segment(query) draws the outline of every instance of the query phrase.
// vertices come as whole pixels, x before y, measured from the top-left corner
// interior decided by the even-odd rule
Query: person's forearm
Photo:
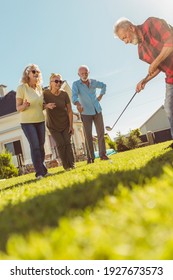
[[[68,113],[69,117],[69,121],[70,127],[73,127],[73,112],[71,111]]]
[[[16,106],[17,111],[20,112],[24,111],[25,110],[25,106],[23,104],[21,105]]]
[[[162,50],[155,60],[155,63],[159,66],[161,62],[165,60],[172,52],[173,54],[173,46],[171,47],[163,47]]]
[[[80,106],[81,105],[79,101],[77,101],[73,104],[77,106],[79,105]]]
[[[29,107],[25,105],[27,104],[24,103],[20,105],[15,106],[17,107],[16,108],[18,112],[22,112],[23,111],[27,109],[25,108]]]
[[[153,74],[149,75],[147,75],[147,76],[144,80],[145,84],[151,80],[155,77],[160,73],[160,71],[158,68]]]

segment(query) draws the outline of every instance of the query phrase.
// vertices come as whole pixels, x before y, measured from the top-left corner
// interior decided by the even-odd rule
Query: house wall
[[[2,152],[5,146],[3,145],[16,141],[20,141],[25,165],[28,164],[32,163],[31,159],[30,150],[29,144],[21,128],[19,118],[19,114],[20,113],[16,112],[15,113],[0,117],[0,128],[1,126],[0,135],[0,152]],[[75,149],[75,152],[77,157],[82,155],[85,151],[84,150],[84,142],[85,144],[81,121],[75,116],[74,117],[74,135],[72,136]],[[45,149],[45,154],[48,155],[52,155],[52,159],[56,158],[56,156],[53,152],[50,141],[50,134],[48,130],[46,128]],[[16,157],[13,157],[13,161],[16,166],[17,162]]]
[[[140,130],[142,134],[146,134],[149,131],[156,132],[154,131],[159,131],[171,128],[165,111],[163,105],[153,116],[140,127]]]
[[[0,97],[4,97],[6,95],[7,91],[6,90],[6,86],[1,84],[0,87]]]
[[[74,143],[77,156],[80,156],[84,154],[85,152],[86,154],[85,140],[84,135],[82,122],[80,121],[74,120],[74,136],[73,134],[72,139]]]
[[[29,159],[29,146],[26,139],[25,139],[19,123],[19,114],[15,112],[15,113],[4,116],[0,118],[0,128],[1,126],[0,135],[0,151],[1,153],[4,149],[6,144],[19,140],[21,144],[21,146],[23,153],[23,155],[27,161],[28,157]]]
[[[32,163],[30,153],[30,149],[29,144],[21,128],[19,118],[19,113],[15,112],[16,113],[10,114],[8,115],[0,118],[0,128],[1,126],[0,135],[0,151],[1,153],[3,149],[4,151],[5,146],[4,145],[18,140],[20,141],[24,159],[24,164],[27,164]],[[49,144],[46,140],[45,147],[46,152],[49,152],[50,150]],[[46,139],[47,141],[47,136]]]
[[[72,92],[70,87],[66,81],[65,84],[64,82],[61,88],[68,93],[70,100],[72,100]]]

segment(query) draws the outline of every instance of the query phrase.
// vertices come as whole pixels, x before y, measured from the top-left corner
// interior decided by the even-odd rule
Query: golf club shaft
[[[116,121],[113,125],[111,129],[112,130],[122,115],[126,109],[133,99],[138,92],[136,91],[126,106]],[[143,80],[144,83],[149,76],[148,74]]]
[[[116,124],[126,109],[133,99],[137,93],[137,91],[136,91],[126,106],[116,121],[113,125],[112,128],[113,129]]]

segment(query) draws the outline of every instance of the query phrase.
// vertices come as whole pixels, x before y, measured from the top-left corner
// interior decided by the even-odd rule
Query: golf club
[[[115,122],[112,127],[108,126],[105,127],[107,131],[111,131],[117,123],[120,118],[126,109],[133,99],[137,93],[137,90],[131,98],[127,105],[126,105],[124,109],[118,118]],[[148,75],[144,78],[143,82],[145,82],[145,81],[148,77],[150,75]]]

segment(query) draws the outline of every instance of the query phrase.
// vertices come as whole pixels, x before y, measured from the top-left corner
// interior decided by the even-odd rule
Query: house
[[[146,134],[149,131],[156,132],[154,131],[159,131],[167,129],[170,129],[170,126],[163,104],[155,113],[151,115],[149,119],[147,119],[140,127],[140,132],[141,130],[142,134]]]
[[[6,92],[6,85],[0,85],[0,146],[0,153],[5,149],[12,153],[13,159],[14,164],[19,167],[22,165],[32,164],[31,160],[29,144],[21,128],[19,120],[19,114],[16,110],[16,92],[14,91]],[[76,161],[83,157],[86,153],[85,141],[84,139],[83,126],[79,114],[74,113],[74,134],[72,137],[72,145]],[[60,160],[56,146],[54,141],[48,130],[46,129],[45,154],[46,154],[45,159],[50,160],[56,159]],[[71,89],[67,82],[64,82],[63,88],[69,95],[71,100]]]
[[[154,139],[154,143],[165,142],[163,141],[172,140],[170,128],[170,124],[168,119],[163,105],[155,112],[155,113],[151,115],[151,117],[147,120],[140,126],[140,130],[143,135],[145,135],[149,132],[152,132],[153,134]]]

